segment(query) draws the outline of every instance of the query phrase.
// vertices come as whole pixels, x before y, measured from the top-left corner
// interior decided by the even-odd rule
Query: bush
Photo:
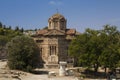
[[[26,71],[30,71],[35,68],[36,68],[39,63],[40,57],[39,53],[39,49],[38,47],[32,38],[25,36],[18,36],[14,38],[7,44],[7,53],[8,61],[8,65],[10,69],[16,69]]]

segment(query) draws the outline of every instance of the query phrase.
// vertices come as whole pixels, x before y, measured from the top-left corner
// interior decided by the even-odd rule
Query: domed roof
[[[58,13],[54,14],[51,18],[60,18],[58,19],[64,18],[65,20],[64,16]]]

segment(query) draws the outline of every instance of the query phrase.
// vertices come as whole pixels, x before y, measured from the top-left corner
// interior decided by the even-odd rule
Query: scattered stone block
[[[59,63],[60,67],[59,72],[59,76],[65,76],[66,74],[66,70],[65,70],[67,63],[67,62],[60,61]]]
[[[54,71],[50,71],[48,74],[48,77],[55,76],[56,76],[56,73]]]

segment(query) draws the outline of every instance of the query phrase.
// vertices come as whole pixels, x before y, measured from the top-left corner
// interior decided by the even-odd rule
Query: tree
[[[33,31],[37,31],[37,27],[36,29]]]
[[[105,68],[107,67],[111,69],[115,69],[117,66],[118,62],[120,58],[120,34],[118,30],[117,30],[115,26],[105,25],[103,30],[98,30],[86,29],[86,31],[82,34],[77,37],[71,42],[69,49],[69,54],[74,57],[78,59],[77,62],[78,63],[80,64],[78,65],[90,67],[94,67],[96,73],[99,66],[104,66]]]
[[[48,26],[46,26],[42,29],[48,29]]]
[[[6,36],[0,35],[0,59],[6,59],[7,54],[6,53],[6,46],[5,46],[8,41],[8,38]]]
[[[15,31],[19,31],[19,27],[17,25],[15,28]]]
[[[22,29],[21,27],[20,32],[22,32],[23,34],[24,31],[23,27]]]
[[[117,67],[119,66],[117,65],[120,60],[119,61],[120,57],[120,33],[115,26],[113,26],[105,25],[104,28],[104,30],[102,30],[101,34],[102,32],[101,39],[103,39],[103,41],[104,47],[102,52],[99,58],[100,63],[103,67],[104,65],[105,71],[106,73],[106,69],[107,67],[111,69],[112,70],[113,70]]]
[[[1,22],[0,23],[0,28],[4,27],[3,26]]]
[[[6,29],[6,25],[3,25],[3,28]]]
[[[69,47],[69,52],[70,56],[76,57],[75,58],[75,65],[77,66],[81,65],[86,66],[82,63],[80,63],[80,59],[81,59],[80,56],[81,55],[85,57],[86,56],[88,55],[83,55],[81,54],[86,53],[86,52],[85,48],[86,49],[85,45],[89,39],[89,37],[85,34],[83,34],[78,36],[73,40],[72,41]],[[84,60],[85,65],[88,60],[88,58],[87,58],[85,59]],[[80,44],[81,43],[83,44]],[[83,60],[81,60],[81,61],[82,61]],[[88,66],[88,65],[87,64],[87,66]]]
[[[31,71],[32,69],[36,68],[39,63],[40,58],[39,51],[38,47],[34,41],[34,40],[29,37],[25,36],[18,36],[14,38],[7,44],[8,59],[8,65],[10,69],[15,69],[27,71]]]
[[[1,28],[0,29],[0,35],[5,35],[5,29]]]
[[[4,36],[0,35],[0,47],[3,46],[1,47],[5,46],[8,41],[8,38]]]
[[[75,39],[73,40],[69,48],[69,51],[70,55],[74,55],[73,56],[78,58],[78,60],[77,60],[80,65],[86,67],[91,67],[93,66],[95,70],[96,73],[99,66],[98,58],[100,54],[101,51],[99,51],[100,47],[98,44],[102,43],[101,42],[98,35],[99,35],[99,31],[96,30],[86,29],[86,32],[80,35]]]
[[[9,26],[8,29],[11,29],[11,26]]]
[[[11,26],[7,27],[5,26],[7,25],[4,25],[0,24],[1,25],[3,26],[1,27],[0,28],[0,59],[4,59],[7,58],[6,55],[7,54],[6,51],[6,44],[14,37],[19,35],[20,36],[24,34],[19,31],[16,31],[11,29]]]

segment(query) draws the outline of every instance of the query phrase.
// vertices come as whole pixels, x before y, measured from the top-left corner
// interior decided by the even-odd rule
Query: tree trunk
[[[94,71],[97,72],[98,70],[98,64],[95,64],[94,67]]]
[[[105,71],[106,74],[107,69],[108,68],[104,67]]]

